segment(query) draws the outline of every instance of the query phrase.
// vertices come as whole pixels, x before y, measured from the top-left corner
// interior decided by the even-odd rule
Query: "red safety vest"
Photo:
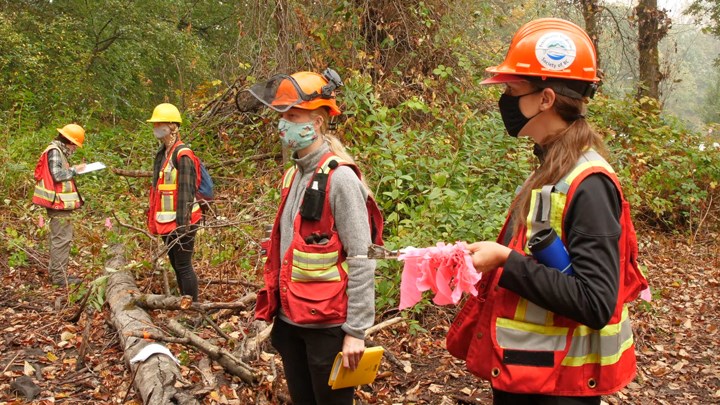
[[[172,163],[171,158],[175,149],[182,143],[178,140],[172,147],[167,156],[160,170],[157,182],[155,187],[151,187],[149,200],[150,204],[147,221],[149,231],[155,235],[166,235],[177,228],[176,217],[178,191],[177,178],[177,170]],[[178,160],[183,156],[188,156],[195,162],[197,186],[199,186],[200,180],[199,161],[194,154],[189,148],[184,148],[178,154]],[[190,223],[194,224],[200,221],[202,214],[200,206],[195,199],[192,206]]]
[[[447,347],[451,354],[466,361],[467,368],[475,374],[490,381],[493,387],[506,392],[569,396],[595,396],[609,394],[620,390],[634,378],[636,371],[634,344],[627,304],[638,297],[639,292],[648,285],[637,265],[637,245],[635,231],[630,218],[629,205],[622,194],[618,179],[608,164],[595,151],[588,151],[572,172],[557,184],[551,196],[553,212],[561,212],[562,216],[555,215],[553,227],[560,236],[565,215],[576,189],[587,176],[600,172],[613,180],[622,200],[620,251],[620,281],[618,298],[614,312],[608,324],[598,331],[542,308],[510,291],[497,286],[503,268],[484,274],[478,285],[478,297],[469,297],[453,323],[447,337]],[[509,246],[525,255],[526,238],[514,237]],[[497,242],[502,242],[509,220],[509,216]],[[541,190],[533,190],[533,198],[538,197]],[[538,213],[531,210],[528,221]]]
[[[280,259],[280,218],[284,209],[293,180],[297,172],[297,167],[293,166],[285,172],[282,182],[281,201],[273,227],[264,270],[264,288],[258,292],[255,314],[256,318],[270,322],[275,316],[280,305],[285,313],[292,322],[299,324],[342,324],[346,320],[348,299],[346,291],[348,266],[344,249],[336,230],[329,199],[331,181],[334,168],[340,165],[350,166],[361,179],[361,174],[356,165],[342,160],[329,152],[321,160],[315,174],[327,174],[327,185],[324,197],[322,214],[319,220],[304,220],[299,212],[295,218],[293,239],[284,257]],[[306,243],[306,238],[314,233],[327,235],[327,244]],[[369,221],[381,217],[372,197],[368,197]],[[377,229],[377,224],[371,224],[371,229]],[[382,223],[380,223],[379,233],[382,234]]]
[[[77,189],[74,179],[59,182],[55,182],[52,177],[48,163],[48,154],[51,149],[56,149],[60,154],[63,166],[66,170],[70,168],[68,161],[58,146],[54,144],[50,144],[42,154],[35,168],[34,175],[36,182],[34,193],[32,199],[32,203],[48,208],[56,210],[74,210],[80,208],[84,203]]]

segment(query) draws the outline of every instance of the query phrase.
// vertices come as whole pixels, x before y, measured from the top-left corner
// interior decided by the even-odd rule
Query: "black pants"
[[[340,327],[317,329],[304,328],[292,325],[276,318],[271,333],[271,342],[282,358],[285,374],[293,405],[353,405],[354,387],[332,390],[328,384],[329,376],[334,359],[338,352],[342,351],[342,346],[345,334]]]
[[[552,396],[533,394],[518,394],[506,392],[493,388],[493,404],[496,405],[600,405],[601,401],[601,396],[585,397]]]
[[[192,258],[197,228],[194,225],[189,231],[176,233],[175,231],[167,235],[163,235],[163,240],[166,246],[170,246],[168,253],[169,260],[175,272],[178,286],[182,295],[188,295],[193,297],[193,301],[198,301],[198,287],[197,276],[192,265]]]

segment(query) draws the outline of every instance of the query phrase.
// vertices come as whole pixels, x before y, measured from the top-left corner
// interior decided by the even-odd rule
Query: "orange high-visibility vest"
[[[340,324],[346,321],[348,299],[347,294],[348,266],[345,252],[337,232],[329,201],[329,191],[324,196],[322,213],[319,220],[306,220],[298,213],[294,221],[294,232],[293,239],[284,257],[280,258],[280,218],[284,209],[291,186],[298,169],[295,165],[285,172],[282,182],[281,203],[273,226],[264,269],[264,288],[258,292],[256,307],[256,319],[272,321],[280,306],[292,322],[299,324],[319,323],[324,324]],[[333,169],[343,165],[350,166],[361,179],[361,174],[356,165],[343,160],[329,152],[321,160],[315,175],[327,175],[327,183],[331,185]],[[382,217],[373,198],[368,196],[367,204],[372,238],[375,243],[382,243]],[[306,238],[314,233],[327,235],[327,243],[319,244],[307,243]],[[314,176],[309,186],[313,188]]]
[[[68,161],[58,146],[54,144],[50,144],[42,154],[35,168],[34,177],[36,181],[32,202],[37,205],[56,210],[74,210],[80,208],[84,203],[77,189],[74,179],[70,179],[62,182],[55,182],[52,177],[48,163],[48,154],[50,150],[55,149],[60,153],[62,165],[66,169],[70,168]]]
[[[157,182],[155,187],[151,187],[150,196],[150,208],[148,212],[148,227],[151,233],[155,235],[164,235],[168,234],[177,228],[176,216],[178,191],[177,176],[177,170],[171,161],[172,154],[175,148],[182,143],[179,140],[170,150],[160,170]],[[190,224],[196,224],[202,217],[202,213],[198,202],[194,199],[191,212]],[[190,149],[186,148],[178,152],[178,160],[183,156],[187,155],[193,159],[196,169],[196,179],[199,185],[200,178],[200,174],[197,170],[199,164],[195,156]]]
[[[551,195],[550,222],[558,235],[562,235],[563,222],[574,193],[581,182],[589,175],[599,173],[606,175],[614,182],[622,200],[621,235],[619,242],[620,260],[619,292],[614,312],[607,325],[598,331],[544,309],[508,290],[498,286],[502,268],[486,273],[478,285],[479,297],[470,297],[454,321],[447,337],[447,347],[452,355],[466,360],[468,370],[489,381],[493,387],[507,392],[570,396],[599,396],[619,391],[635,377],[636,369],[633,335],[627,306],[648,284],[637,265],[637,245],[635,231],[630,218],[629,206],[622,193],[619,182],[612,169],[598,153],[589,150],[573,170],[555,186]],[[527,223],[532,224],[539,206],[533,203],[543,191],[534,189]],[[514,237],[509,246],[522,254],[526,254],[526,247],[520,237]],[[510,217],[497,241],[502,241]]]

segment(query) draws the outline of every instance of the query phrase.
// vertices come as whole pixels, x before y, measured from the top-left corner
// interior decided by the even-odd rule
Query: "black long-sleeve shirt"
[[[192,207],[194,203],[197,186],[197,175],[195,166],[193,160],[187,156],[182,156],[178,158],[177,167],[177,198],[176,221],[177,227],[188,225],[190,222]],[[156,187],[160,172],[165,162],[165,146],[163,145],[158,151],[155,158],[153,168],[153,187]],[[171,159],[172,155],[166,158]]]
[[[538,263],[532,258],[513,251],[507,260],[499,282],[500,286],[509,290],[545,309],[574,320],[595,329],[600,329],[606,325],[615,310],[619,287],[619,250],[621,202],[615,185],[606,175],[594,174],[587,177],[578,187],[568,207],[563,229],[575,276],[568,276]],[[507,232],[503,244],[509,245],[511,232]]]

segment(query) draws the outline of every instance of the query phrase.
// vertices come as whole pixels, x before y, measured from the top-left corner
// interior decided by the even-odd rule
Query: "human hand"
[[[484,241],[482,242],[476,242],[468,245],[467,248],[470,253],[475,269],[480,272],[483,273],[496,269],[496,268],[504,265],[512,250],[509,248],[495,242]]]
[[[344,338],[342,350],[343,366],[352,370],[356,369],[365,350],[365,341],[346,334]]]
[[[84,163],[73,166],[73,169],[74,167],[76,173],[82,172],[86,167],[86,165],[87,164]]]

